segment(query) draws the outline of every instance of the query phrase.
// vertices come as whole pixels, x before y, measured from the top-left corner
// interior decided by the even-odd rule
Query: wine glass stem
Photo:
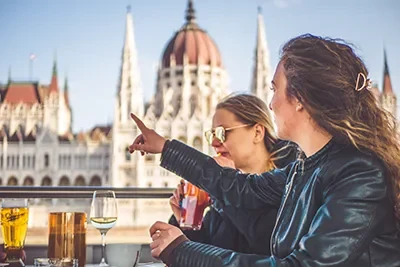
[[[106,243],[105,239],[106,237],[106,233],[105,231],[101,231],[102,248],[102,258],[100,264],[100,266],[108,266],[105,260],[105,249]]]

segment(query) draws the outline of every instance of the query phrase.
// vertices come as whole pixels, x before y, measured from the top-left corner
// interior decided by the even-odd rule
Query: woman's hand
[[[161,254],[169,244],[170,244],[177,238],[182,235],[183,235],[182,231],[178,228],[169,224],[162,222],[158,221],[151,226],[150,230],[150,234],[153,241],[150,243],[151,253],[151,255],[158,260]]]
[[[172,196],[170,197],[169,202],[170,205],[174,215],[178,223],[180,223],[179,222],[181,218],[181,207],[180,203],[183,197],[183,186],[184,180],[181,180],[180,185],[179,183],[177,187],[174,191]]]
[[[166,139],[153,130],[148,128],[138,117],[131,113],[131,117],[135,122],[137,126],[142,133],[137,137],[129,148],[130,153],[133,153],[135,151],[140,151],[142,154],[147,153],[157,154],[162,152]]]

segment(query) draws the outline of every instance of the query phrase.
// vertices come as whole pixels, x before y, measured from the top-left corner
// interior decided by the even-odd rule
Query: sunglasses
[[[225,128],[221,126],[219,126],[213,129],[209,130],[205,132],[205,137],[207,141],[211,146],[214,139],[214,138],[218,140],[220,143],[224,143],[226,139],[226,132],[236,129],[246,127],[252,125],[250,124],[243,124],[245,125],[241,125],[228,128]]]

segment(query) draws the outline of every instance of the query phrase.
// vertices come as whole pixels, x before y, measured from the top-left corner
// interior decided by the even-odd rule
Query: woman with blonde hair
[[[343,266],[362,267],[375,266],[384,267],[400,266],[400,236],[399,231],[400,209],[400,145],[395,121],[392,116],[378,106],[373,94],[369,89],[370,83],[366,67],[350,46],[342,40],[323,38],[307,34],[292,39],[283,46],[282,55],[273,79],[274,95],[270,104],[277,126],[277,137],[295,142],[304,153],[304,160],[293,162],[287,174],[287,184],[285,192],[278,198],[270,197],[280,192],[276,188],[276,179],[283,171],[276,170],[258,175],[242,174],[233,169],[222,168],[211,158],[175,140],[168,141],[149,129],[136,116],[132,116],[143,133],[132,144],[130,149],[162,154],[161,166],[179,175],[205,190],[225,205],[245,209],[260,209],[267,203],[281,203],[271,240],[271,256],[242,254],[189,241],[178,228],[158,221],[149,229],[153,240],[151,244],[152,256],[159,257],[171,267],[230,266]]]
[[[212,128],[204,133],[208,142],[219,156],[213,158],[222,166],[235,168],[244,173],[261,173],[285,166],[296,159],[297,147],[287,141],[281,141],[276,136],[267,105],[258,97],[248,94],[237,94],[229,96],[218,103],[212,121]],[[273,229],[279,205],[265,205],[262,209],[255,211],[243,211],[224,206],[218,201],[213,198],[213,204],[205,216],[200,230],[184,230],[183,232],[190,240],[213,245],[238,252],[247,253],[258,253],[268,255],[270,251],[268,243]],[[179,184],[173,195],[170,199],[170,203],[173,213],[168,223],[178,227],[181,216],[180,202],[182,191]],[[230,216],[235,218],[239,212],[248,217],[245,226],[240,225],[241,220],[231,220]],[[281,178],[281,188],[282,194],[285,186],[285,179]],[[256,227],[260,223],[264,227]]]

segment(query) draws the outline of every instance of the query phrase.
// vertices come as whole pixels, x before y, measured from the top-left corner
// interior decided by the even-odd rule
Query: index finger
[[[150,234],[150,236],[154,235],[157,231],[164,230],[166,230],[170,228],[172,226],[169,224],[164,222],[158,221],[152,225],[149,230]]]
[[[133,119],[138,127],[141,131],[142,132],[146,131],[148,128],[146,126],[135,114],[131,113],[130,114],[131,118]]]

